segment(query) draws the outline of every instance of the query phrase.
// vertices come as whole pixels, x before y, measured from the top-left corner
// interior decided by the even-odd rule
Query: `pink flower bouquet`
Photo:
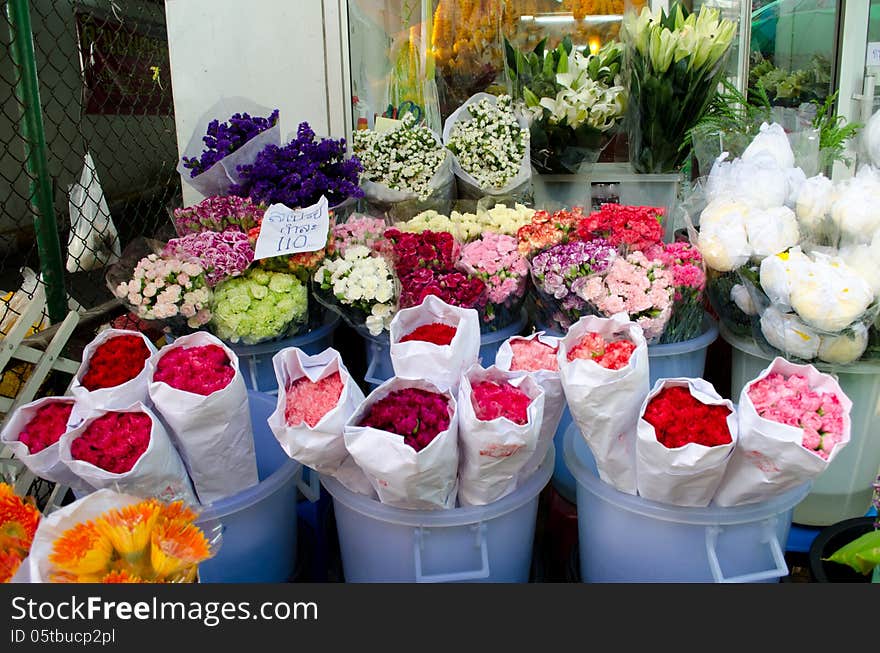
[[[268,420],[269,426],[281,446],[290,457],[322,474],[334,477],[353,490],[351,475],[357,471],[355,465],[344,465],[349,458],[343,436],[345,423],[364,399],[364,395],[344,364],[338,351],[329,348],[315,355],[309,355],[299,348],[291,347],[280,350],[272,359],[279,391],[275,410]],[[360,473],[357,486],[370,486]]]
[[[216,336],[203,331],[180,337],[161,349],[151,360],[154,371],[149,387],[149,397],[169,428],[172,439],[187,467],[200,502],[206,505],[256,485],[259,481],[248,393],[236,354]]]
[[[0,434],[0,442],[9,447],[13,454],[38,477],[57,483],[74,487],[76,491],[84,493],[93,489],[78,479],[60,459],[60,438],[70,429],[69,422],[77,419],[73,412],[75,401],[73,397],[60,397],[50,396],[19,406],[9,418]]]
[[[634,343],[626,339],[611,340],[607,341],[600,333],[588,332],[569,350],[567,357],[569,361],[579,359],[592,360],[604,368],[614,370],[622,369],[629,364],[630,358],[636,347]]]
[[[608,317],[618,313],[625,313],[641,327],[649,344],[658,343],[671,316],[675,289],[673,274],[658,260],[649,259],[640,251],[636,251],[623,258],[616,258],[603,276],[592,276],[577,291],[579,296],[593,306],[600,315]]]
[[[541,386],[545,393],[543,417],[537,444],[533,456],[520,471],[519,478],[527,478],[541,465],[553,440],[564,412],[567,406],[559,372],[558,353],[560,339],[539,332],[528,336],[515,336],[502,343],[496,356],[495,365],[498,369],[505,371],[525,372]]]
[[[739,398],[739,422],[740,440],[715,499],[719,505],[730,506],[756,502],[786,491],[814,479],[826,469],[850,440],[852,403],[833,376],[819,371],[811,365],[797,365],[778,356],[757,378],[744,386]]]
[[[158,497],[169,500],[181,499],[193,505],[196,501],[188,473],[161,420],[143,404],[138,402],[127,409],[94,412],[77,427],[65,433],[59,443],[59,458],[75,474],[96,489],[108,488],[145,497]]]
[[[393,377],[371,392],[344,425],[345,445],[353,460],[365,473],[381,502],[403,508],[432,509],[455,507],[459,458],[457,402],[452,394],[427,381],[416,379]]]
[[[462,379],[458,401],[460,412],[459,434],[460,452],[459,475],[459,500],[462,505],[484,505],[500,499],[514,490],[523,467],[532,459],[538,444],[544,413],[545,395],[541,386],[527,372],[507,372],[493,366],[486,369],[474,365]]]
[[[524,300],[529,273],[528,261],[518,252],[518,242],[515,237],[493,233],[486,233],[482,237],[463,246],[458,266],[460,270],[475,278],[480,279],[486,286],[486,302],[481,319],[493,329],[500,329],[517,320]]]

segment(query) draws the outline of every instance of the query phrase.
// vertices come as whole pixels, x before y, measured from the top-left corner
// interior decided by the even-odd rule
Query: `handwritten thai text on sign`
[[[315,205],[301,209],[292,209],[282,204],[271,204],[264,215],[255,251],[255,260],[273,257],[320,250],[326,246],[329,228],[329,208],[327,198],[322,196],[321,200]]]

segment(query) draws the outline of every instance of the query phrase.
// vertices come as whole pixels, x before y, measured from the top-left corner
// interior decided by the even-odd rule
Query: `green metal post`
[[[52,183],[47,164],[47,152],[28,0],[8,0],[7,7],[8,18],[13,30],[10,52],[19,73],[15,94],[22,106],[21,134],[26,146],[26,164],[30,179],[30,199],[42,275],[45,285],[47,304],[50,320],[54,323],[62,321],[67,314],[67,307],[61,249],[54,209]]]

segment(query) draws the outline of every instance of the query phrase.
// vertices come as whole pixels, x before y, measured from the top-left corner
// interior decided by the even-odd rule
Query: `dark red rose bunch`
[[[658,441],[669,449],[682,447],[689,443],[695,443],[710,447],[729,444],[732,438],[726,419],[732,412],[724,405],[707,405],[694,398],[687,387],[665,387],[648,403],[642,418],[654,427]]]
[[[436,345],[443,346],[449,345],[452,341],[457,331],[456,327],[449,325],[437,322],[428,324],[421,325],[400,339],[400,342],[421,341],[428,342]]]
[[[96,348],[89,360],[87,370],[81,381],[82,386],[91,391],[118,386],[136,377],[143,371],[146,360],[150,357],[151,352],[140,335],[120,335],[107,340]]]

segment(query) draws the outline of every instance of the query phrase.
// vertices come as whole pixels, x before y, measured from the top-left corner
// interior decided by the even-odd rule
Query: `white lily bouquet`
[[[484,93],[478,93],[472,97],[449,117],[445,123],[443,139],[446,146],[455,156],[453,168],[458,181],[460,196],[477,199],[487,195],[524,196],[528,193],[531,177],[531,166],[529,156],[529,133],[527,121],[514,113],[512,99],[509,95],[494,96]]]
[[[398,125],[388,131],[364,130],[355,131],[353,135],[353,151],[362,164],[361,183],[367,201],[380,207],[410,200],[449,199],[453,197],[455,180],[452,170],[452,157],[443,145],[439,137],[423,123],[417,124],[415,116],[408,112]]]

